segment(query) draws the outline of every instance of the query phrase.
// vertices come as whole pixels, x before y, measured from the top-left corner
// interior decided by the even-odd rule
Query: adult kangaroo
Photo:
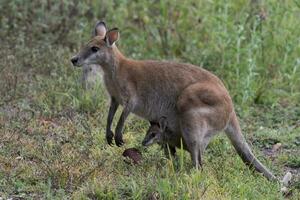
[[[168,124],[168,129],[175,134],[181,134],[190,153],[194,165],[197,169],[201,164],[201,157],[212,136],[219,132],[224,130],[238,153],[246,164],[260,172],[270,180],[275,178],[269,170],[261,163],[257,159],[252,153],[241,132],[240,128],[230,95],[223,84],[220,79],[208,71],[202,68],[193,65],[166,61],[160,61],[148,60],[140,61],[127,58],[120,52],[115,44],[119,38],[119,32],[117,28],[107,30],[106,26],[104,22],[98,22],[94,30],[95,36],[82,48],[78,54],[71,59],[74,66],[80,66],[94,64],[100,65],[104,73],[103,77],[106,88],[111,97],[111,102],[107,119],[106,134],[107,142],[111,145],[114,136],[115,142],[119,147],[123,144],[122,133],[123,126],[126,119],[131,112],[149,121],[158,121],[162,116],[166,117]],[[115,137],[111,129],[111,125],[116,111],[119,105],[123,105],[123,110],[115,130]]]

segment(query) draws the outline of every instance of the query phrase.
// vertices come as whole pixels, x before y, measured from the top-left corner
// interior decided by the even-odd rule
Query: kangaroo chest
[[[115,98],[119,104],[123,105],[123,102],[122,98],[123,99],[120,93],[119,88],[118,88],[116,83],[112,80],[112,78],[107,75],[104,76],[104,81],[105,87],[110,96]]]

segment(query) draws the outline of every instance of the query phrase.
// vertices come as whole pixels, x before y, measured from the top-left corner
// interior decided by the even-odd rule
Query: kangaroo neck
[[[105,65],[106,70],[104,70],[104,73],[109,79],[114,80],[115,80],[117,71],[121,68],[124,63],[126,63],[127,59],[119,50],[114,44],[112,47],[112,54],[110,59],[106,65],[106,67]]]
[[[120,51],[115,44],[114,46],[113,44],[112,48],[114,60],[119,61],[119,63],[122,61],[127,60],[127,59]]]
[[[110,95],[111,96],[115,98],[121,105],[122,103],[121,86],[118,79],[118,73],[121,69],[122,67],[127,65],[127,58],[116,48],[118,47],[113,46],[111,58],[110,59],[103,68],[104,68],[104,82],[107,90]]]

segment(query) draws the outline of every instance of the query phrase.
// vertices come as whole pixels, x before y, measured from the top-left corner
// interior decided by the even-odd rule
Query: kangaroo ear
[[[119,32],[118,28],[114,28],[110,30],[106,33],[106,39],[105,39],[107,44],[109,45],[107,46],[112,46],[117,40],[118,42],[119,36]]]
[[[105,38],[105,36],[107,32],[107,30],[105,22],[101,21],[97,22],[97,23],[94,30],[94,36],[99,36],[103,38]]]
[[[167,122],[166,117],[161,117],[159,120],[159,125],[162,130],[165,131],[165,130],[167,126]]]

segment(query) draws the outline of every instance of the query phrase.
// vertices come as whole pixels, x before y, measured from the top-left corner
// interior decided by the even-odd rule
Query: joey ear
[[[151,127],[152,126],[157,124],[157,123],[153,121],[149,121]]]
[[[101,21],[99,21],[98,23],[97,21],[94,31],[94,36],[99,36],[103,38],[104,39],[107,32],[107,30],[105,22]]]
[[[119,32],[118,28],[114,28],[110,30],[106,33],[106,35],[105,40],[108,46],[112,46],[114,43],[118,41],[119,37]]]
[[[162,130],[165,131],[165,130],[167,126],[167,122],[166,117],[161,117],[159,120],[159,125]]]

